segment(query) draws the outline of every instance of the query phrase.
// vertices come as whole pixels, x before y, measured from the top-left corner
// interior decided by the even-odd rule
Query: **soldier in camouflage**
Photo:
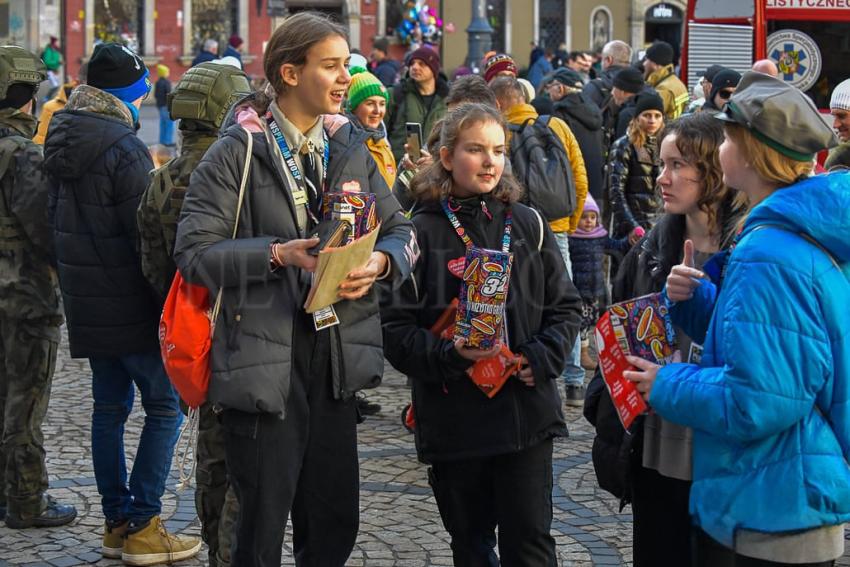
[[[43,158],[41,147],[32,142],[38,122],[32,114],[36,89],[46,77],[45,67],[38,57],[20,47],[3,45],[0,49],[0,514],[9,528],[47,527],[67,524],[76,517],[75,507],[59,504],[46,494],[48,484],[41,426],[47,410],[62,320],[53,255],[53,239],[47,216],[48,184],[42,168]]]
[[[178,120],[182,138],[180,154],[153,172],[151,182],[142,199],[137,216],[139,231],[143,274],[164,299],[177,270],[172,258],[178,220],[190,175],[214,141],[231,105],[251,92],[249,80],[241,70],[229,65],[207,62],[188,69],[168,97],[168,106],[171,119]],[[225,463],[224,436],[216,413],[209,404],[204,404],[199,411],[195,502],[202,525],[202,537],[209,547],[209,566],[229,566],[231,543],[238,511],[238,503],[233,489],[229,486]]]

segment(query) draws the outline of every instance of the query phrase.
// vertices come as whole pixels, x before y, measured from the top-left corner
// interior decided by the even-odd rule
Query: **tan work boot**
[[[117,559],[121,559],[124,545],[124,538],[127,532],[129,522],[125,520],[123,523],[110,526],[110,522],[106,521],[105,526],[102,547],[102,555],[104,558]]]
[[[597,365],[597,361],[594,360],[590,354],[589,340],[584,340],[581,344],[581,348],[580,363],[582,367],[587,370],[594,370]]]
[[[193,557],[198,553],[201,547],[201,539],[169,534],[166,530],[159,516],[154,516],[145,527],[137,531],[128,531],[125,541],[121,558],[126,565],[144,566],[168,563]]]

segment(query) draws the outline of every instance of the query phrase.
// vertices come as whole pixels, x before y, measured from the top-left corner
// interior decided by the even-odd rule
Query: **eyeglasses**
[[[722,90],[718,92],[718,96],[719,96],[724,99],[729,99],[732,95],[735,92],[731,90]]]

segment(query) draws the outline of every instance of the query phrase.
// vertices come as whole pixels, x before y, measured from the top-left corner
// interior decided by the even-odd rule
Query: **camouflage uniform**
[[[142,199],[137,216],[143,272],[150,283],[164,298],[167,294],[176,271],[172,256],[176,234],[177,222],[190,175],[214,141],[228,111],[233,103],[250,92],[250,85],[244,73],[229,66],[203,62],[186,72],[169,95],[168,102],[171,118],[180,120],[182,139],[180,154],[153,172],[151,183]],[[204,404],[199,410],[195,503],[202,526],[202,537],[209,547],[209,563],[211,567],[226,567],[230,565],[230,552],[238,511],[238,500],[228,481],[224,448],[224,434],[216,412],[210,404]]]
[[[54,262],[52,232],[48,225],[48,183],[42,168],[42,148],[31,141],[37,126],[37,119],[15,108],[0,109],[0,441],[0,505],[7,505],[9,514],[25,520],[40,516],[49,504],[45,492],[48,486],[41,426],[47,410],[62,321]],[[8,66],[0,60],[0,80],[6,83]],[[10,58],[13,66],[21,66],[21,60]],[[6,86],[2,86],[0,98],[5,96]],[[7,60],[5,50],[0,59]]]

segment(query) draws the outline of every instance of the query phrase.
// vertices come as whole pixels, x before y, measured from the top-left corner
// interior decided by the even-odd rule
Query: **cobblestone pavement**
[[[382,412],[359,426],[361,477],[361,527],[356,546],[348,565],[365,567],[452,565],[447,536],[441,525],[437,508],[426,480],[426,468],[416,460],[412,436],[401,427],[400,412],[409,397],[404,378],[388,367],[383,386],[369,393],[369,399],[382,404]],[[91,463],[89,435],[91,407],[88,362],[69,358],[66,344],[59,355],[48,417],[44,429],[52,496],[77,506],[79,516],[72,525],[63,528],[14,531],[0,524],[0,566],[59,567],[90,564],[101,566],[121,565],[120,561],[102,560],[99,553],[103,522]],[[631,564],[631,515],[618,513],[617,501],[597,488],[589,454],[593,433],[576,408],[566,411],[572,437],[555,443],[554,521],[552,526],[561,566],[581,567]],[[191,489],[176,491],[177,475],[175,470],[163,500],[163,516],[169,529],[187,534],[199,535]],[[127,430],[127,446],[135,450],[143,417],[138,409],[131,415]],[[289,546],[291,539],[287,534],[283,565],[294,565]],[[185,566],[206,565],[205,550],[197,559],[178,563]],[[850,556],[838,564],[850,566]]]

